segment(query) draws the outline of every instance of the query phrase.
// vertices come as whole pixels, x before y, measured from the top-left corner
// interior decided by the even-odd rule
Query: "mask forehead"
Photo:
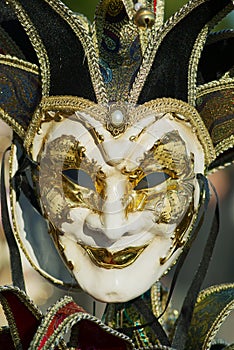
[[[77,112],[69,118],[65,118],[63,123],[46,123],[45,130],[43,130],[43,122],[41,128],[44,132],[40,132],[43,136],[37,135],[33,143],[34,148],[33,157],[36,160],[41,147],[45,139],[44,134],[48,135],[46,138],[47,142],[63,135],[73,135],[86,150],[87,154],[92,158],[92,152],[99,149],[106,162],[116,159],[121,159],[128,158],[128,160],[137,158],[154,145],[155,141],[161,138],[167,133],[176,130],[185,144],[188,153],[200,154],[195,165],[197,167],[196,172],[203,172],[204,166],[204,153],[201,144],[197,138],[196,130],[188,120],[182,121],[183,116],[170,113],[158,113],[151,110],[144,114],[140,113],[140,120],[138,120],[133,110],[133,118],[136,118],[136,122],[132,122],[128,128],[117,137],[107,130],[106,124],[104,120],[100,122],[87,112]]]

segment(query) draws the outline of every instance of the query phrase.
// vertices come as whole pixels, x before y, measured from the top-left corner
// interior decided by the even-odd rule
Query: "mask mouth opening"
[[[109,269],[121,269],[126,267],[134,263],[139,256],[145,249],[147,245],[139,247],[129,247],[120,251],[113,253],[112,253],[108,250],[104,248],[96,248],[87,246],[83,246],[81,245],[88,255],[93,263],[97,266],[102,268]]]

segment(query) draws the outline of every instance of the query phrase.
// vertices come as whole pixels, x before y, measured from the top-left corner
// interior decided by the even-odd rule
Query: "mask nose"
[[[106,199],[103,206],[102,211],[102,222],[103,226],[102,229],[104,233],[108,238],[112,240],[116,240],[122,236],[126,233],[126,214],[125,210],[126,206],[123,201],[124,196],[126,192],[126,180],[117,178],[114,176],[108,179],[106,186]]]

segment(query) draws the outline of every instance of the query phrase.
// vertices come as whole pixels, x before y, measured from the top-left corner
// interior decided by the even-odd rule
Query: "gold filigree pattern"
[[[145,326],[134,331],[132,339],[139,347],[139,349],[170,349],[160,345],[155,333],[152,331],[151,327],[146,325],[147,321],[145,320],[144,316],[139,313],[132,302],[123,304],[117,303],[108,305],[104,317],[105,323],[114,329],[123,328],[129,329],[127,328],[134,326]],[[166,306],[168,294],[167,290],[158,282],[152,286],[148,292],[142,295],[142,299],[149,309],[153,311],[154,314],[157,319],[164,310]],[[173,335],[176,319],[178,315],[177,311],[172,309],[171,305],[169,305],[166,311],[160,319],[160,323],[166,331],[171,341]]]
[[[191,201],[187,211],[184,214],[182,218],[180,223],[177,226],[174,233],[172,237],[172,244],[167,255],[167,256],[160,258],[160,264],[162,265],[166,263],[173,255],[176,251],[177,250],[185,245],[186,241],[186,239],[185,235],[189,232],[189,228],[194,220],[194,212],[195,214],[194,205],[194,200],[192,197],[192,201]]]
[[[108,3],[107,10],[107,14],[113,17],[115,17],[123,11],[124,7],[122,0],[115,0],[113,1]]]

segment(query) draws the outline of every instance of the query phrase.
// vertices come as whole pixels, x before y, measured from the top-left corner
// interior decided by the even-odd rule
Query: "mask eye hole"
[[[95,186],[90,175],[81,169],[69,169],[62,171],[62,174],[71,182],[82,187],[90,189],[95,191]]]
[[[170,176],[167,174],[163,172],[154,172],[147,175],[135,186],[134,190],[140,190],[150,188],[152,188],[166,181]]]

